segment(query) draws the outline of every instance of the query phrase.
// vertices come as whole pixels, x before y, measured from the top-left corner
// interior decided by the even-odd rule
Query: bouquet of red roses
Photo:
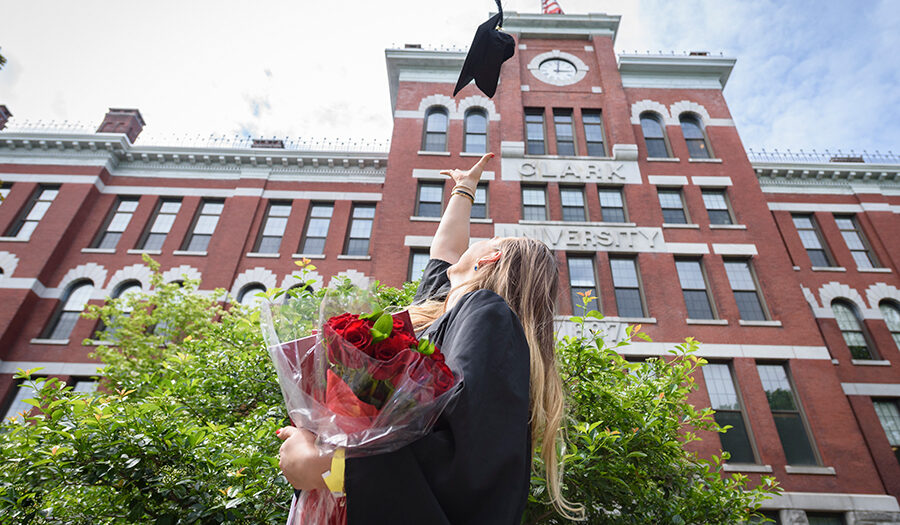
[[[448,367],[440,350],[430,341],[416,338],[408,312],[389,313],[380,308],[369,290],[343,286],[326,292],[319,309],[319,320],[314,335],[296,339],[298,326],[308,326],[296,314],[311,309],[300,302],[313,300],[312,295],[288,299],[284,304],[263,306],[264,333],[290,416],[294,424],[318,435],[317,443],[323,451],[340,451],[344,458],[389,452],[411,443],[429,431],[439,415],[460,390],[462,378]],[[309,491],[295,498],[289,523],[316,523],[345,523],[343,496],[327,491]]]

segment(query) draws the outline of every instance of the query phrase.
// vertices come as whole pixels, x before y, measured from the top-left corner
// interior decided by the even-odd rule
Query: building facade
[[[202,289],[226,288],[240,302],[267,288],[293,286],[294,261],[303,257],[315,259],[319,286],[334,274],[395,284],[418,277],[451,186],[439,170],[470,165],[487,150],[499,153],[484,173],[473,210],[471,237],[526,236],[541,239],[556,251],[560,265],[560,317],[574,313],[579,293],[590,291],[605,318],[596,324],[615,340],[628,324],[641,324],[654,341],[628,346],[628,358],[659,356],[689,335],[703,342],[701,355],[710,361],[698,378],[694,404],[716,408],[718,420],[735,428],[724,436],[706,435],[696,448],[703,455],[729,450],[728,471],[776,476],[786,492],[762,506],[782,523],[900,523],[900,278],[900,158],[747,154],[722,93],[736,60],[700,52],[681,55],[618,55],[613,48],[620,17],[601,14],[554,16],[508,13],[504,29],[517,37],[517,54],[503,65],[497,96],[489,100],[472,85],[450,97],[466,53],[408,47],[385,50],[394,124],[390,148],[359,144],[318,144],[246,140],[160,146],[137,141],[144,124],[139,111],[110,109],[97,131],[11,124],[0,132],[0,178],[5,199],[0,206],[0,406],[12,417],[22,401],[11,375],[18,368],[37,367],[74,383],[88,380],[96,368],[81,341],[92,335],[97,323],[77,318],[85,304],[150,286],[142,254],[149,253],[161,263],[168,281],[199,277]]]

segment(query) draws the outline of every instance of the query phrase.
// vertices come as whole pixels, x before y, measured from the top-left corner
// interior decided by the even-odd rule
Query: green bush
[[[153,270],[152,293],[110,300],[102,307],[90,306],[84,316],[104,323],[95,355],[103,361],[101,390],[91,394],[75,392],[54,378],[38,378],[39,370],[20,371],[17,377],[35,389],[34,410],[23,423],[5,422],[0,435],[0,524],[284,523],[292,490],[278,471],[277,453],[280,443],[273,432],[286,422],[279,386],[261,338],[258,310],[219,302],[226,292],[198,293],[198,282],[163,283],[158,264],[147,258]],[[681,425],[699,429],[717,429],[709,411],[696,411],[684,399],[693,384],[689,376],[703,362],[691,355],[697,344],[691,341],[669,362],[626,363],[599,338],[589,334],[561,341],[559,350],[572,404],[568,451],[567,495],[587,505],[591,523],[733,523],[743,518],[768,488],[747,490],[742,476],[723,477],[716,463],[708,463],[683,450],[685,443],[697,438]],[[526,519],[529,523],[559,523],[543,498],[543,480],[535,476]],[[378,295],[384,304],[409,304],[416,286],[409,282],[401,289],[379,286]],[[296,288],[288,292],[303,299],[314,312],[322,294]],[[270,291],[267,298],[278,301],[283,291]],[[315,268],[302,262],[301,271]]]

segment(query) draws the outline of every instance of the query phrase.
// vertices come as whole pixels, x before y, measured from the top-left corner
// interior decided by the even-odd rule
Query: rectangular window
[[[567,255],[571,299],[574,313],[579,315],[585,312],[583,298],[588,294],[596,299],[587,305],[587,310],[592,310],[599,311],[600,307],[596,283],[596,275],[593,257],[587,256],[571,255]]]
[[[333,210],[333,203],[312,203],[310,208],[306,225],[306,229],[301,247],[300,253],[308,255],[323,255]]]
[[[610,257],[611,271],[619,317],[644,317],[645,313],[640,286],[640,280],[637,265],[636,257]]]
[[[900,461],[900,409],[898,409],[898,404],[896,400],[873,400],[873,406],[887,437],[889,443],[899,463]]]
[[[676,260],[676,267],[683,293],[689,319],[712,319],[716,318],[704,270],[700,260]]]
[[[119,197],[115,205],[106,218],[104,226],[94,241],[91,247],[101,249],[115,249],[120,238],[127,227],[138,205],[138,197]]]
[[[582,110],[582,119],[583,123],[587,148],[587,155],[601,157],[606,155],[604,136],[602,121],[602,113],[598,110]]]
[[[599,188],[599,198],[602,216],[602,221],[607,222],[615,222],[622,223],[627,222],[627,216],[625,208],[622,189],[620,188]]]
[[[842,514],[828,513],[816,513],[808,512],[806,514],[809,525],[844,525],[845,522]]]
[[[781,523],[778,512],[772,511],[756,511],[763,515],[763,518],[757,517],[751,517],[749,521],[744,523],[753,524],[761,524],[765,523],[767,525],[780,525]]]
[[[5,182],[5,183],[0,184],[0,205],[2,205],[3,200],[5,200],[8,196],[11,191],[12,183]]]
[[[573,156],[576,154],[575,149],[572,109],[554,109],[554,125],[558,155],[564,155]]]
[[[193,227],[184,244],[183,249],[187,251],[196,252],[205,252],[208,246],[224,207],[224,200],[204,199],[201,203],[194,221]]]
[[[269,204],[263,223],[255,252],[260,253],[277,254],[280,249],[280,245],[285,231],[292,206],[291,201],[272,201]]]
[[[161,250],[166,238],[169,233],[179,211],[181,206],[181,199],[162,199],[159,202],[150,223],[150,227],[145,231],[139,244],[139,249],[148,250]]]
[[[486,219],[488,216],[488,183],[481,183],[477,185],[474,198],[474,203],[471,209],[470,218],[477,219]]]
[[[826,249],[817,223],[812,214],[802,215],[794,214],[792,218],[803,245],[806,250],[811,262],[812,266],[825,267],[833,266],[832,258]]]
[[[726,272],[738,306],[741,319],[750,321],[759,320],[766,320],[767,316],[763,306],[762,298],[758,288],[757,281],[748,260],[724,261]]]
[[[584,199],[584,193],[583,188],[573,187],[568,187],[560,186],[560,192],[562,211],[562,217],[564,221],[587,221]]]
[[[868,269],[878,266],[878,262],[868,242],[860,228],[855,216],[852,215],[840,216],[835,215],[835,219],[836,223],[859,269]]]
[[[421,279],[426,266],[430,258],[429,252],[424,250],[415,250],[411,252],[410,257],[408,275],[408,281],[415,281]]]
[[[663,215],[663,223],[668,224],[686,224],[688,222],[681,189],[665,189],[659,188],[658,195]]]
[[[540,221],[547,220],[546,191],[546,187],[532,186],[522,186],[523,220],[536,220]]]
[[[728,204],[725,190],[718,189],[716,190],[703,190],[702,193],[703,200],[709,216],[710,224],[721,225],[735,224]]]
[[[26,383],[22,382],[16,383],[13,389],[15,393],[4,415],[4,421],[11,419],[21,422],[24,420],[23,413],[27,414],[35,407],[23,400],[36,398],[34,387],[32,387],[32,381]],[[32,379],[36,384],[40,384],[40,381],[47,378],[32,377]]]
[[[809,437],[807,427],[800,410],[800,406],[794,395],[785,365],[758,364],[757,369],[775,422],[776,428],[786,456],[787,464],[792,465],[818,465],[818,461]]]
[[[420,182],[418,188],[418,195],[415,215],[422,217],[440,217],[442,210],[444,184],[439,182],[435,183],[429,182]]]
[[[350,225],[347,238],[345,254],[355,256],[364,256],[368,255],[369,245],[375,213],[375,204],[357,204],[353,206]]]
[[[7,233],[7,236],[14,237],[21,239],[29,239],[39,223],[49,208],[51,203],[55,199],[59,192],[59,186],[40,185],[35,192]]]
[[[742,403],[736,387],[730,365],[709,363],[702,368],[703,373],[712,408],[716,411],[714,417],[716,422],[721,426],[731,425],[733,427],[724,434],[719,434],[722,449],[730,454],[729,462],[744,463],[753,463],[757,462],[751,443],[742,407]]]
[[[544,110],[540,108],[525,108],[525,114],[526,136],[526,153],[533,155],[541,155],[545,154]]]

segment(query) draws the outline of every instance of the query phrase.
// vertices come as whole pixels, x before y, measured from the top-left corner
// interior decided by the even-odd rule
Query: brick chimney
[[[0,105],[0,130],[4,129],[9,119],[12,115],[11,113],[5,105]]]
[[[145,123],[138,109],[124,109],[110,108],[97,130],[98,133],[122,133],[126,135],[133,144],[142,130]]]

